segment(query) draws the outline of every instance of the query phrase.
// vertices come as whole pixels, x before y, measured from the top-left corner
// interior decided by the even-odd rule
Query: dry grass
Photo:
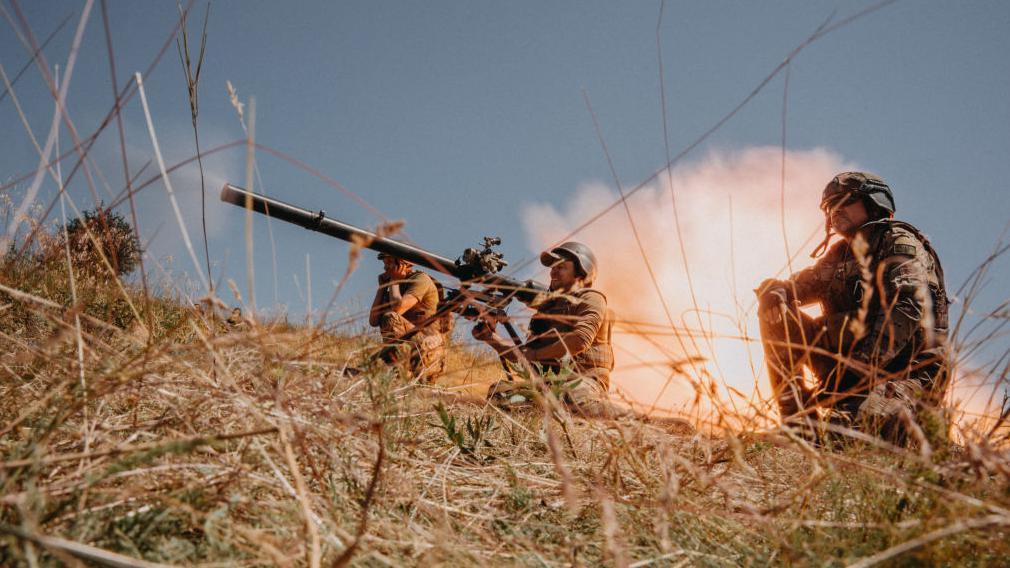
[[[1010,403],[982,429],[961,431],[961,445],[919,443],[908,451],[845,432],[832,447],[814,447],[793,432],[762,429],[770,401],[758,401],[751,415],[714,416],[711,427],[694,436],[675,435],[643,422],[582,421],[562,413],[548,416],[536,409],[507,414],[482,402],[486,386],[501,375],[497,359],[459,344],[449,352],[449,372],[434,385],[420,385],[379,366],[363,365],[376,341],[344,324],[324,331],[269,321],[227,326],[218,299],[206,300],[203,317],[167,287],[149,296],[101,269],[108,261],[70,268],[73,259],[37,251],[54,250],[44,227],[30,226],[35,250],[2,251],[0,280],[0,565],[167,563],[211,565],[573,565],[683,566],[899,564],[1010,565],[1010,464],[1007,423]],[[197,88],[202,46],[194,73],[187,44],[179,47],[199,162]],[[850,19],[819,29],[768,76],[766,83],[814,40],[883,5],[878,3]],[[241,104],[230,88],[248,144],[247,188],[253,179],[254,111],[247,127]],[[9,193],[0,196],[8,237],[17,238],[19,225]],[[760,91],[764,83],[692,146],[699,144]],[[205,236],[203,265],[188,245],[195,269],[211,264]],[[32,219],[44,218],[28,198],[21,205]],[[133,95],[128,84],[110,117]],[[70,269],[76,270],[77,290],[68,288]],[[158,148],[152,120],[147,118],[152,145]],[[724,414],[726,406],[703,401]],[[189,240],[181,214],[177,224]]]
[[[450,373],[432,387],[404,381],[382,366],[347,374],[375,345],[373,339],[281,325],[246,324],[233,329],[166,300],[152,302],[155,326],[149,342],[130,324],[101,324],[101,317],[85,318],[85,393],[80,386],[72,311],[43,298],[48,289],[22,271],[14,282],[5,277],[0,312],[2,465],[0,471],[0,564],[62,563],[105,551],[159,563],[251,565],[439,565],[485,564],[508,565],[688,565],[847,564],[879,553],[909,564],[1000,564],[1010,555],[1010,461],[983,438],[925,453],[849,440],[831,449],[815,448],[788,432],[712,432],[680,437],[638,422],[581,421],[563,414],[545,423],[539,410],[506,414],[483,404],[479,395],[498,371],[496,360],[457,344],[450,353]],[[102,286],[78,292],[98,302]]]

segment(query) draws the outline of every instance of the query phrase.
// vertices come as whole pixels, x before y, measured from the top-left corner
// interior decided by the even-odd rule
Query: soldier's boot
[[[697,430],[691,422],[683,418],[668,416],[650,416],[642,414],[639,418],[646,423],[651,424],[664,430],[669,434],[685,436],[690,436],[696,434]]]
[[[781,374],[770,372],[773,392],[780,414],[782,426],[789,429],[811,442],[818,443],[819,437],[817,423],[819,417],[815,407],[813,393],[803,383],[803,377],[783,378]]]
[[[925,392],[922,384],[914,379],[896,379],[878,385],[873,388],[859,408],[857,416],[857,425],[866,433],[880,437],[897,445],[907,445],[911,431],[918,430],[916,437],[923,437],[922,429],[917,421]]]
[[[809,388],[804,385],[802,377],[795,377],[785,378],[779,372],[770,374],[772,390],[783,422],[789,421],[805,416],[810,416],[813,411],[811,405],[813,397]]]
[[[573,415],[585,419],[622,421],[640,421],[652,424],[672,434],[681,435],[691,435],[695,433],[693,425],[686,420],[676,417],[652,417],[628,407],[617,404],[610,400],[606,387],[592,376],[584,376],[568,382],[564,387],[563,400],[570,409]]]
[[[565,402],[571,410],[572,414],[584,419],[609,420],[624,422],[639,421],[650,424],[663,430],[672,435],[688,436],[696,434],[696,429],[690,421],[679,417],[669,416],[651,416],[617,404],[611,401],[602,387],[598,390],[593,387],[578,387],[565,393]]]

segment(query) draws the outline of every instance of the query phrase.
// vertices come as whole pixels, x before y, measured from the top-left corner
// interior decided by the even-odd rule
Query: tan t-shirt
[[[438,294],[437,289],[431,277],[423,272],[413,270],[400,285],[400,292],[403,297],[410,295],[415,297],[419,301],[412,308],[403,314],[405,319],[416,325],[435,314],[438,307]]]

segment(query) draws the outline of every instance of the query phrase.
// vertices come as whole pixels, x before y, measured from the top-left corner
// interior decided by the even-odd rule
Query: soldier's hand
[[[773,279],[767,279],[761,283],[755,291],[758,296],[758,301],[759,307],[758,314],[761,319],[770,323],[777,324],[781,322],[788,303],[788,291],[783,282]]]
[[[491,326],[485,321],[481,319],[473,328],[471,332],[472,336],[479,341],[492,342],[495,338],[495,333]]]
[[[786,305],[784,301],[770,306],[763,306],[759,308],[759,317],[766,322],[773,324],[778,324],[782,322],[786,311]]]
[[[780,323],[787,308],[787,300],[785,290],[771,290],[763,294],[759,301],[759,317],[765,321],[774,324]]]

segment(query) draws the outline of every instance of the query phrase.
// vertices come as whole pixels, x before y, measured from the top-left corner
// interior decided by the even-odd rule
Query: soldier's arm
[[[571,318],[573,319],[573,329],[569,332],[562,335],[556,340],[535,349],[524,350],[526,357],[531,361],[554,360],[560,359],[568,353],[573,356],[583,352],[592,345],[606,317],[606,303],[603,295],[594,293],[583,296]]]
[[[419,301],[416,295],[409,293],[402,293],[399,285],[395,284],[390,287],[390,310],[402,315],[415,306]]]
[[[391,311],[402,315],[411,309],[419,302],[417,288],[409,279],[403,283],[388,283],[380,278],[380,285],[375,294],[369,313],[369,324],[373,327],[378,327],[382,314]],[[401,286],[407,289],[402,291]],[[386,290],[388,290],[388,300],[387,297]]]
[[[824,294],[829,281],[821,276],[828,270],[827,265],[832,262],[837,253],[837,248],[834,248],[812,266],[794,273],[784,282],[791,299],[802,305],[807,305],[819,301]]]
[[[921,243],[911,235],[899,234],[886,245],[882,260],[877,266],[879,296],[873,299],[879,304],[875,311],[878,315],[870,326],[870,331],[857,348],[857,355],[866,360],[876,359],[879,364],[884,364],[906,349],[915,338],[918,328],[926,326],[932,327],[932,322],[924,321],[932,316],[932,300],[928,286],[929,278],[929,257]]]
[[[425,291],[427,286],[433,286],[428,277],[422,273],[418,272],[410,276],[401,282],[390,285],[390,293],[389,310],[396,312],[398,314],[402,315],[418,304]]]
[[[818,301],[823,297],[829,281],[823,276],[830,271],[830,265],[837,261],[840,251],[840,247],[836,244],[825,256],[819,259],[815,265],[799,271],[782,280],[771,278],[762,282],[755,291],[758,295],[759,303],[759,309],[763,317],[778,309],[780,304],[786,304],[797,303],[801,306],[811,304]]]
[[[373,327],[378,327],[380,323],[380,319],[381,315],[385,310],[387,302],[384,299],[384,286],[380,284],[376,291],[369,313],[369,325]]]

